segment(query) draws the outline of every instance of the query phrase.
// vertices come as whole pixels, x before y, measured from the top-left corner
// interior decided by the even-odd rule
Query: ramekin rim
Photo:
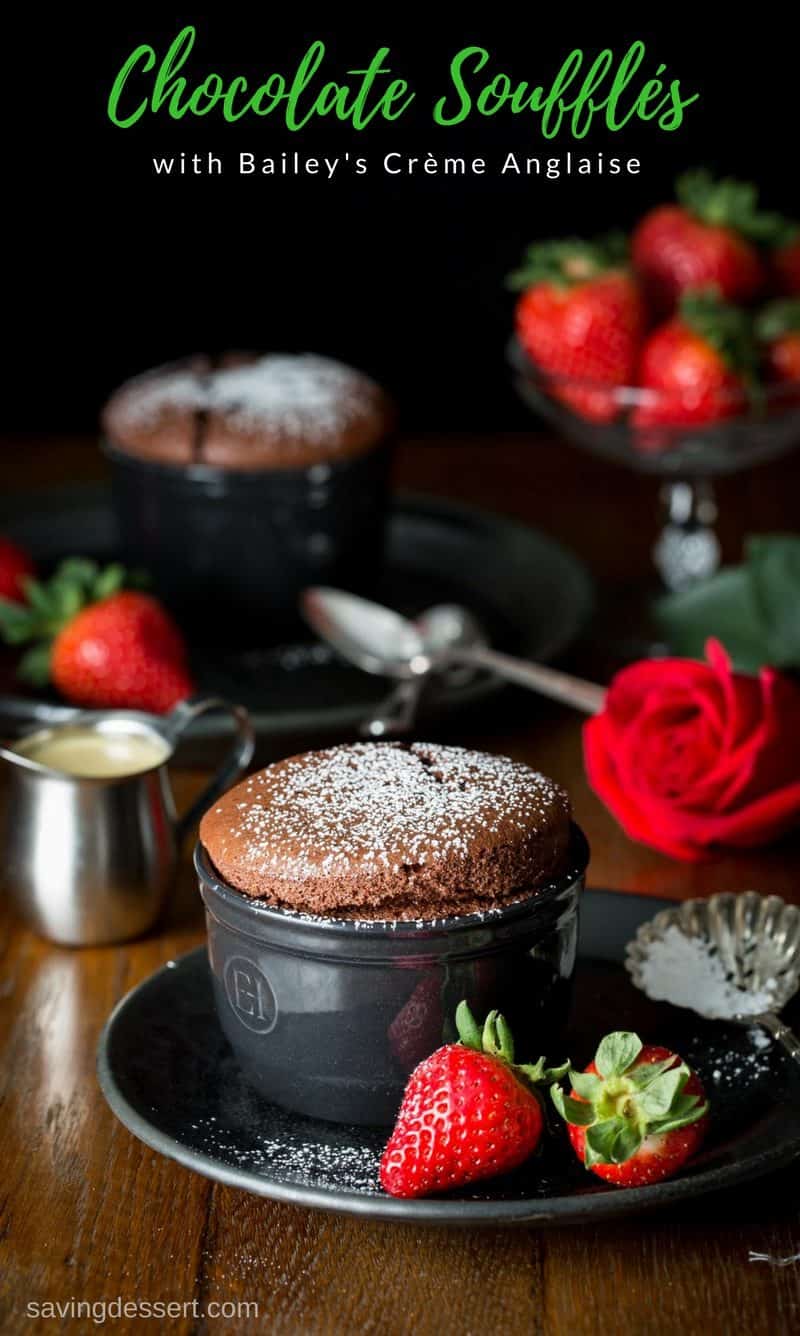
[[[209,888],[226,903],[250,916],[257,922],[279,924],[286,927],[306,927],[326,934],[378,938],[412,937],[424,931],[428,935],[434,932],[458,933],[506,923],[524,915],[531,904],[554,898],[584,877],[590,858],[590,848],[584,832],[573,820],[570,824],[570,860],[567,870],[558,878],[539,887],[532,893],[497,909],[447,917],[423,919],[335,919],[268,905],[249,897],[223,880],[214,868],[208,853],[200,840],[196,841],[193,857],[194,867],[201,884]]]

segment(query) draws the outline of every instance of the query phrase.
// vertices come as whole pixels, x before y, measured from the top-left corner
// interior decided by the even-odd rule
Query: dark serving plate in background
[[[678,1178],[648,1187],[619,1191],[584,1172],[562,1137],[551,1138],[545,1149],[512,1175],[437,1198],[407,1202],[386,1197],[377,1184],[376,1170],[386,1130],[334,1124],[284,1112],[254,1091],[241,1073],[217,1020],[205,947],[164,966],[119,1003],[103,1031],[98,1050],[98,1074],[105,1097],[120,1120],[148,1146],[207,1177],[273,1199],[377,1219],[434,1224],[485,1225],[588,1223],[691,1200],[712,1191],[740,1184],[800,1160],[800,1068],[777,1049],[757,1047],[743,1029],[702,1021],[687,1012],[650,1001],[634,988],[622,964],[625,946],[640,924],[671,902],[591,890],[584,895],[575,1000],[567,1036],[552,1060],[568,1055],[581,1066],[592,1054],[600,1034],[611,1029],[636,1029],[647,1039],[674,1045],[698,1070],[707,1087],[712,1105],[712,1124],[705,1148]]]
[[[591,581],[581,562],[554,540],[513,520],[437,498],[402,494],[395,497],[390,519],[386,569],[376,596],[410,616],[437,602],[463,602],[482,620],[495,647],[545,662],[559,656],[586,627],[592,606]],[[207,637],[194,636],[192,660],[199,691],[238,700],[250,709],[262,736],[353,729],[388,691],[390,683],[357,671],[313,639],[249,650],[231,650],[215,642],[212,608]],[[30,550],[45,571],[64,556],[81,554],[105,561],[118,557],[119,541],[108,487],[92,483],[0,498],[0,530]],[[482,674],[464,683],[431,688],[423,710],[432,714],[477,702],[501,688],[499,681]],[[192,731],[196,737],[213,736],[228,724],[210,715]]]

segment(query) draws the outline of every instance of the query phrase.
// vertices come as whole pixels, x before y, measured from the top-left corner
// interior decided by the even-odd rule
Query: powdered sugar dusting
[[[190,1129],[202,1152],[237,1168],[300,1186],[353,1192],[368,1195],[380,1195],[378,1169],[382,1145],[382,1136],[337,1125],[335,1139],[317,1140],[309,1134],[303,1120],[273,1108],[270,1112],[270,1135],[263,1135],[251,1126],[244,1143],[238,1130],[228,1128],[214,1116],[190,1124]]]
[[[313,767],[301,756],[253,776],[241,786],[237,821],[220,845],[223,854],[231,841],[242,841],[246,847],[243,857],[263,873],[276,872],[285,880],[302,881],[312,875],[339,875],[371,867],[399,872],[398,849],[406,863],[424,865],[468,854],[476,838],[512,831],[528,834],[545,829],[555,801],[566,798],[550,779],[511,759],[435,744],[363,743],[316,752]]]
[[[304,354],[270,354],[240,365],[217,368],[205,373],[183,367],[163,370],[130,383],[119,402],[118,421],[124,428],[154,427],[163,413],[170,409],[223,413],[233,427],[273,432],[285,438],[297,437],[323,444],[336,439],[354,420],[369,411],[378,388],[366,376],[334,360],[308,353]]]
[[[775,1006],[777,982],[769,978],[752,990],[739,986],[726,969],[723,960],[711,944],[700,938],[688,936],[674,923],[648,945],[648,954],[641,964],[641,979],[645,990],[650,997],[694,1010],[709,1017],[722,1019],[740,1015],[756,1015],[770,1010]]]

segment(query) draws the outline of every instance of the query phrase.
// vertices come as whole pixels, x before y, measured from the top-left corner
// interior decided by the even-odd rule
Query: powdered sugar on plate
[[[740,985],[727,969],[715,945],[701,938],[688,936],[675,924],[668,927],[661,936],[649,942],[646,955],[640,963],[641,986],[650,997],[694,1010],[708,1017],[722,1019],[740,1015],[755,1015],[769,1011],[775,1006],[778,985],[775,979],[767,979],[754,989]]]
[[[222,1120],[212,1116],[191,1124],[190,1128],[201,1152],[236,1168],[299,1185],[315,1188],[329,1188],[334,1183],[338,1190],[370,1195],[379,1193],[378,1168],[384,1137],[371,1131],[352,1130],[337,1124],[334,1137],[327,1141],[309,1138],[306,1121],[277,1109],[270,1108],[270,1135],[262,1135],[250,1127],[245,1143],[239,1130],[226,1128]]]

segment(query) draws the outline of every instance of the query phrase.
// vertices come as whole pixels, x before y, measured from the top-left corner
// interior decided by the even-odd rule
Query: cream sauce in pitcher
[[[0,746],[0,760],[5,770],[0,806],[0,842],[4,848],[0,880],[30,925],[44,936],[63,945],[95,945],[126,940],[149,929],[161,911],[173,877],[181,842],[208,806],[243,774],[253,755],[255,739],[249,716],[244,708],[214,697],[183,701],[164,717],[129,711],[76,711],[67,721],[32,732],[8,746]],[[232,715],[235,736],[234,745],[207,787],[183,814],[176,813],[167,767],[183,732],[200,714],[214,710]]]

